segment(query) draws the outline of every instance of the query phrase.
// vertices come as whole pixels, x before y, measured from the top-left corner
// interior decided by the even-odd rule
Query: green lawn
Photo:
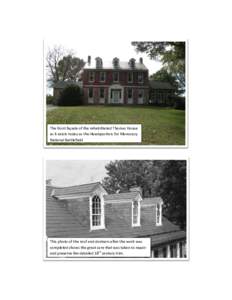
[[[185,145],[185,112],[180,110],[176,110],[172,108],[166,108],[146,106],[78,106],[73,107],[60,107],[47,112],[47,124],[142,124],[142,145]]]

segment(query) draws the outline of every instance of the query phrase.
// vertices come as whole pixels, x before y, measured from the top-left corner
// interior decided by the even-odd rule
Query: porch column
[[[151,249],[151,258],[154,258],[154,249]]]
[[[170,245],[167,245],[167,250],[166,248],[167,254],[167,258],[170,258]]]
[[[177,249],[177,258],[180,258],[180,244],[178,241],[176,245]]]

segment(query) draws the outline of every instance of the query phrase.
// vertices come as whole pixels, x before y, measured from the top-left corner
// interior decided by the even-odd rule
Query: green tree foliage
[[[158,60],[163,64],[163,68],[167,70],[167,72],[171,74],[175,77],[178,82],[180,91],[185,92],[185,42],[154,42],[150,41],[148,42],[132,42],[132,44],[136,49],[137,52],[144,52],[152,59]]]
[[[53,48],[48,50],[46,59],[47,63],[47,73],[48,83],[51,85],[60,81],[68,81],[68,80],[76,82],[78,80],[80,71],[83,67],[85,63],[83,60],[75,56],[74,55],[73,51],[64,49],[62,46],[56,46]]]
[[[167,68],[161,68],[160,70],[150,76],[151,81],[152,80],[156,80],[158,81],[169,82],[175,89],[176,87],[176,93],[178,93],[178,83],[175,76],[174,76],[169,72],[165,69]]]
[[[79,87],[75,85],[69,85],[62,91],[60,96],[57,101],[57,105],[62,106],[72,106],[81,105],[82,103],[82,97],[81,92]]]
[[[128,160],[121,160],[119,161],[112,161],[106,166],[107,174],[102,183],[108,193],[125,192],[134,186],[138,186],[142,188],[143,192],[143,197],[149,197],[162,196],[164,203],[163,211],[167,218],[173,222],[179,225],[184,229],[186,222],[186,161],[172,161]]]

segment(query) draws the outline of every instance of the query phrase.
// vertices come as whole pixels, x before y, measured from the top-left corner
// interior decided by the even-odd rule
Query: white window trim
[[[105,217],[104,213],[105,215],[104,208],[104,200],[103,196],[96,193],[96,194],[92,195],[94,196],[89,197],[89,203],[90,219],[90,231],[98,230],[103,229],[105,229]],[[100,198],[101,202],[101,225],[97,226],[93,226],[92,221],[92,199],[96,196],[98,196]]]
[[[102,71],[99,73],[99,81],[101,82],[105,82],[106,80],[106,72]],[[101,80],[101,73],[105,74],[104,75],[104,80]]]
[[[94,82],[95,80],[95,72],[93,71],[89,71],[89,79],[88,77],[89,81],[88,79],[89,82]],[[91,78],[90,74],[93,73],[93,80],[90,80],[90,76]]]
[[[144,73],[142,72],[138,72],[138,83],[142,83],[140,84],[144,83]],[[139,78],[139,76],[140,74],[142,79],[140,82]]]
[[[157,222],[157,211],[158,213],[157,205],[159,204],[156,204],[155,209],[155,218],[156,226],[162,226],[162,205],[163,204],[159,203],[160,207],[160,222]]]
[[[133,215],[134,201],[132,201],[132,227],[137,227],[141,226],[140,222],[141,212],[141,208],[140,201],[138,200],[134,200],[137,201],[138,205],[138,222],[135,224],[134,225],[133,219]]]

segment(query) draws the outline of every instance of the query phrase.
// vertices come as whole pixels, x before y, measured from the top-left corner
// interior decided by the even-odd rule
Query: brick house
[[[124,193],[108,194],[100,182],[68,187],[58,187],[52,186],[51,181],[48,179],[46,189],[46,234],[48,238],[138,238],[147,237],[151,238],[151,257],[179,258],[186,257],[186,233],[166,219],[162,214],[162,210],[163,200],[159,197],[147,198],[143,198],[141,189],[137,187],[131,188],[129,192]]]
[[[148,103],[149,89],[148,70],[144,64],[141,57],[138,63],[132,58],[127,62],[120,61],[118,58],[114,58],[111,62],[105,62],[99,56],[92,62],[90,55],[86,64],[83,69],[82,76],[84,98],[85,104],[144,104]]]

